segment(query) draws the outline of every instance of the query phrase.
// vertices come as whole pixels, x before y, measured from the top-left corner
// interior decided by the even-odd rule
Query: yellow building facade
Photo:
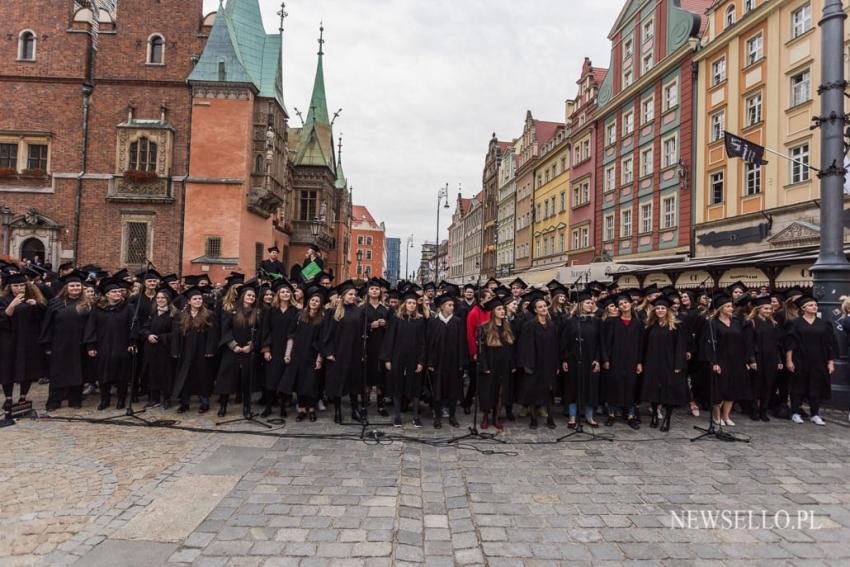
[[[570,187],[570,146],[564,125],[557,128],[553,136],[541,146],[539,159],[534,171],[532,246],[532,267],[537,268],[566,266],[569,248],[569,233]]]
[[[710,23],[694,60],[699,69],[695,93],[696,132],[694,180],[695,258],[801,250],[819,241],[820,216],[817,201],[820,189],[818,178],[806,165],[820,166],[820,130],[811,130],[812,118],[820,114],[820,100],[817,90],[820,83],[821,39],[817,22],[822,13],[823,0],[718,0],[706,13]],[[723,281],[734,278],[756,285],[774,285],[781,287],[804,284],[810,276],[805,271],[810,261],[769,270],[760,268],[757,263],[724,276]],[[727,159],[724,145],[724,130],[766,147],[764,166],[747,164],[737,158]]]

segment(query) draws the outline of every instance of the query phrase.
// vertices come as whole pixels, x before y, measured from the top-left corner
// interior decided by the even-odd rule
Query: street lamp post
[[[413,249],[413,233],[407,238],[406,249],[406,256],[405,273],[407,279],[413,279],[409,277],[409,252],[412,247]]]
[[[844,253],[843,206],[845,174],[844,163],[845,154],[844,137],[845,118],[844,109],[844,99],[847,86],[844,76],[844,21],[847,17],[843,9],[841,0],[826,0],[820,22],[822,43],[821,78],[822,83],[818,90],[821,96],[821,116],[814,119],[821,131],[820,212],[821,216],[820,247],[817,260],[811,269],[814,282],[813,293],[819,304],[822,317],[830,322],[838,318],[839,296],[845,294],[850,286],[850,266]],[[850,383],[846,361],[841,361],[833,384],[834,398],[841,405],[850,405]]]
[[[437,213],[436,217],[437,227],[435,240],[434,261],[434,280],[436,283],[439,279],[437,260],[438,256],[440,239],[439,240],[440,232],[440,209],[441,199],[445,199],[444,204],[444,208],[449,209],[448,194],[448,183],[446,183],[445,187],[438,189],[437,206]]]

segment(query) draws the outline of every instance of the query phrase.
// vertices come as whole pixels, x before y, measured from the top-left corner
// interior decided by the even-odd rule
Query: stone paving
[[[645,426],[636,433],[621,423],[599,431],[615,434],[615,442],[554,442],[568,431],[561,418],[557,430],[528,431],[524,420],[511,424],[501,436],[508,444],[469,440],[456,446],[435,446],[402,439],[369,444],[356,439],[359,427],[333,425],[326,411],[317,423],[287,421],[285,428],[268,431],[249,424],[228,425],[211,432],[24,419],[0,432],[10,458],[0,465],[0,480],[7,489],[0,503],[0,566],[228,566],[541,565],[701,564],[850,565],[850,430],[845,413],[831,412],[827,428],[774,421],[765,424],[740,417],[737,429],[752,435],[752,443],[689,442],[693,425],[704,421],[678,414],[668,435]],[[773,518],[778,511],[814,515],[805,525],[686,529],[674,525],[673,514],[689,511],[745,510]],[[377,427],[378,430],[429,440],[466,432],[445,427],[437,435],[425,418],[425,429]],[[179,419],[181,426],[214,427],[215,417],[152,410],[144,416]],[[90,399],[83,410],[62,409],[53,416],[97,415]],[[42,385],[34,390],[40,408],[47,389]],[[310,434],[348,435],[354,439],[315,438]]]

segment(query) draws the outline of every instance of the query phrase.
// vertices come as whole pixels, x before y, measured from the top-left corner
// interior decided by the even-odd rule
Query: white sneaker
[[[734,427],[735,425],[735,423],[730,419],[732,418],[727,418],[725,421],[725,425],[727,426]]]
[[[818,415],[815,415],[810,418],[810,421],[816,425],[820,426],[824,426],[826,425],[822,418]]]
[[[794,423],[800,424],[805,423],[800,415],[796,413],[792,415],[791,421]]]
[[[325,411],[326,409],[326,407],[323,401],[320,399],[317,404],[317,409],[320,411]]]

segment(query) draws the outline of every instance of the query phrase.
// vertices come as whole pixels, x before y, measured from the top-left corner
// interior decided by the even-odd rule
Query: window
[[[621,184],[625,185],[632,183],[633,179],[633,159],[630,157],[623,159],[621,163]]]
[[[564,212],[566,209],[566,193],[567,192],[564,191],[560,192],[560,212]]]
[[[358,246],[362,246],[364,241],[364,239],[362,235],[359,235],[357,238],[357,244]]]
[[[577,228],[572,231],[572,249],[576,250],[589,247],[589,226],[582,226],[584,227]]]
[[[642,125],[652,121],[654,118],[654,96],[642,101]]]
[[[722,57],[712,63],[712,87],[719,84],[726,80],[726,64],[725,57]]]
[[[129,169],[136,171],[147,171],[151,172],[156,171],[157,151],[157,144],[152,142],[147,137],[142,137],[130,144],[129,159]]]
[[[677,134],[663,140],[662,145],[663,152],[662,167],[665,168],[674,165],[678,163],[678,143]]]
[[[746,189],[746,195],[749,196],[756,195],[761,193],[761,164],[745,163]]]
[[[2,143],[0,146],[0,169],[6,169],[17,170],[17,160],[18,144]]]
[[[750,126],[758,123],[762,121],[762,93],[756,93],[746,99],[745,103],[746,113],[746,126]]]
[[[642,38],[644,42],[654,37],[654,19],[650,18],[642,24]]]
[[[624,61],[629,59],[633,56],[634,50],[633,38],[629,38],[624,41],[623,46],[623,59]]]
[[[621,211],[620,238],[626,238],[631,237],[632,233],[632,213],[631,209],[626,209]]]
[[[538,257],[542,255],[541,240],[538,238],[535,243],[536,251],[536,256],[538,256]]]
[[[36,43],[37,41],[34,32],[29,30],[25,30],[19,34],[18,59],[24,61],[35,61],[36,57]]]
[[[124,240],[122,264],[129,265],[139,265],[144,263],[146,258],[149,257],[149,236],[150,223],[143,221],[125,221],[123,228],[123,234]]]
[[[265,162],[264,157],[260,154],[258,154],[255,159],[255,174],[261,175],[265,173]]]
[[[547,199],[544,204],[544,219],[549,217],[549,203],[548,199]]]
[[[663,212],[661,229],[669,229],[677,226],[677,216],[676,196],[673,195],[668,197],[663,198],[661,202]]]
[[[371,265],[367,265],[365,268],[365,276],[366,278],[370,278],[372,274],[372,269]]]
[[[711,124],[710,141],[715,142],[723,138],[725,126],[725,112],[721,110],[712,114],[711,117]]]
[[[317,218],[317,191],[311,191],[301,190],[300,201],[299,219],[303,221],[312,221]]]
[[[27,169],[32,170],[40,170],[46,172],[48,163],[48,146],[41,144],[28,144]]]
[[[606,145],[613,144],[616,140],[616,123],[611,121],[606,127]]]
[[[372,251],[370,250],[366,250],[365,254],[365,258],[368,260],[371,260],[372,258]]]
[[[255,271],[258,271],[261,264],[263,260],[265,246],[263,242],[255,242]]]
[[[564,252],[565,242],[565,238],[563,233],[562,231],[559,235],[559,252],[562,253]]]
[[[812,27],[812,16],[811,5],[807,3],[799,8],[792,12],[791,20],[792,28],[792,38],[798,37],[809,31]]]
[[[603,221],[604,241],[610,241],[614,240],[614,214],[612,213],[605,216]]]
[[[664,98],[663,103],[663,111],[666,111],[678,105],[678,80],[675,80],[663,86],[663,94]]]
[[[806,69],[792,76],[791,77],[791,105],[794,106],[798,105],[810,100],[810,92],[811,74],[810,69]]]
[[[634,114],[632,110],[622,114],[622,120],[623,136],[627,136],[633,133],[634,129]]]
[[[746,64],[750,65],[762,59],[763,55],[763,38],[762,34],[758,34],[750,39],[746,42]]]
[[[641,63],[641,74],[647,73],[653,66],[654,56],[651,50],[642,56]]]
[[[165,43],[163,37],[158,34],[154,34],[149,38],[148,45],[147,63],[154,65],[162,65],[164,62],[164,51]]]
[[[633,81],[633,72],[631,66],[630,66],[624,70],[623,77],[623,89],[631,85]]]
[[[755,6],[755,0],[744,0],[743,8],[743,12],[746,13],[752,10]]]
[[[643,234],[650,233],[652,230],[652,202],[648,202],[640,205],[640,233]]]
[[[734,25],[736,21],[736,7],[734,3],[728,6],[726,10],[725,17],[725,23],[726,27]]]
[[[652,174],[653,168],[653,150],[651,146],[641,151],[640,156],[640,176],[642,177],[647,176]]]
[[[790,162],[790,181],[792,184],[807,181],[809,178],[809,144],[804,144],[790,150],[790,156],[794,161]]]
[[[589,203],[590,198],[590,188],[589,181],[583,181],[573,187],[573,208]]]
[[[616,180],[615,171],[615,165],[612,165],[605,168],[604,175],[604,188],[605,192],[613,191],[616,185],[615,178]]]
[[[367,236],[366,239],[366,245],[368,246],[372,246],[373,242],[373,240],[371,236]]]
[[[710,175],[710,193],[709,204],[713,205],[721,203],[724,201],[724,172],[720,171]]]
[[[572,232],[572,243],[571,248],[574,250],[580,249],[580,242],[581,242],[579,229],[574,229]]]
[[[221,237],[215,236],[211,236],[206,238],[205,245],[205,256],[208,258],[220,258],[222,251],[222,241]]]
[[[551,213],[553,217],[556,213],[556,197],[553,195],[551,198]]]

